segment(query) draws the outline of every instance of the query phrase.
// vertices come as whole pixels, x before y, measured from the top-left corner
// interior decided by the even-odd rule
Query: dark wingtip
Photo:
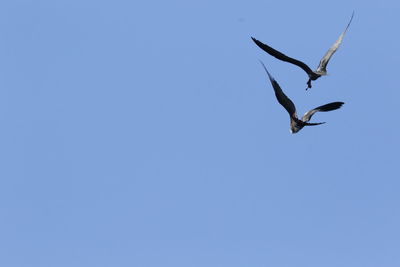
[[[342,102],[338,101],[340,102],[334,102],[335,105],[337,105],[337,108],[340,108],[346,103]]]
[[[347,25],[346,27],[346,31],[348,29],[353,19],[355,12],[354,10],[353,10],[350,20]]]
[[[259,61],[268,75],[270,80],[272,81],[276,81],[275,80],[269,72],[266,67],[264,63],[260,60]]]
[[[319,112],[320,111],[330,111],[335,110],[341,108],[343,104],[346,104],[343,102],[334,102],[318,107]]]
[[[256,38],[252,37],[251,38],[255,44],[256,42],[257,46],[259,42]]]

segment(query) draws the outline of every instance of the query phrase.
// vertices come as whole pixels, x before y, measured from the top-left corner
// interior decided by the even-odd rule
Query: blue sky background
[[[398,1],[341,1],[333,3],[317,1],[85,1],[36,1],[15,0],[0,2],[0,265],[9,267],[36,266],[96,266],[179,267],[204,266],[345,267],[400,266],[399,121],[398,109],[400,94],[398,83],[400,5]],[[256,47],[249,37],[255,37],[315,68],[326,51],[344,29],[354,9],[355,17],[341,47],[328,66],[329,75],[314,82],[312,90],[305,92],[307,77],[301,69],[273,58]],[[277,102],[259,59],[263,61],[289,97],[295,102],[300,115],[312,108],[333,101],[342,101],[346,103],[340,110],[315,115],[312,121],[327,121],[325,125],[305,128],[296,135],[289,134],[289,116]]]

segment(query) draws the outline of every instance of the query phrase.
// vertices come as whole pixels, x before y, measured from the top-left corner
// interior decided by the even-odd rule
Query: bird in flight
[[[335,110],[340,108],[345,102],[334,102],[323,105],[306,112],[301,119],[298,119],[296,112],[296,108],[294,104],[284,93],[276,80],[270,74],[262,61],[260,61],[263,67],[267,73],[275,93],[277,99],[280,104],[286,109],[290,116],[290,130],[292,134],[296,133],[301,130],[305,126],[311,126],[320,125],[326,122],[313,123],[309,123],[310,119],[315,113],[320,111],[325,112]]]
[[[312,71],[310,67],[303,62],[290,57],[261,42],[253,37],[251,37],[254,42],[258,46],[263,50],[269,54],[280,60],[294,64],[303,69],[308,75],[309,79],[307,82],[307,86],[306,90],[312,87],[311,82],[319,78],[319,77],[327,75],[327,71],[326,69],[327,65],[333,54],[337,51],[350,25],[354,15],[354,10],[352,15],[345,29],[333,45],[329,49],[320,61],[319,65],[315,71]]]

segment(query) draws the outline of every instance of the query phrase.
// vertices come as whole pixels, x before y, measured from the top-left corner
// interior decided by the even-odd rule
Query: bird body
[[[313,115],[317,112],[325,112],[335,110],[340,108],[344,103],[342,102],[332,102],[315,108],[307,112],[303,115],[301,119],[298,118],[296,112],[296,108],[294,104],[284,93],[276,80],[270,74],[262,61],[260,61],[264,69],[268,75],[270,81],[275,93],[275,95],[278,101],[286,110],[289,114],[290,118],[290,129],[291,133],[296,133],[306,126],[313,126],[322,124],[326,122],[308,123]]]

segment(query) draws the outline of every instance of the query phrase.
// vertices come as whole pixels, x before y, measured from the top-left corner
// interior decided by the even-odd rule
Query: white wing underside
[[[343,32],[336,41],[329,49],[320,61],[319,65],[316,71],[314,72],[320,75],[326,75],[327,73],[326,68],[328,63],[330,59],[337,50],[339,47],[350,25],[354,15],[354,10],[351,17],[351,18],[348,24]]]
[[[320,110],[317,109],[313,109],[311,110],[306,112],[301,119],[304,122],[306,122],[310,121],[311,117],[317,112]]]

